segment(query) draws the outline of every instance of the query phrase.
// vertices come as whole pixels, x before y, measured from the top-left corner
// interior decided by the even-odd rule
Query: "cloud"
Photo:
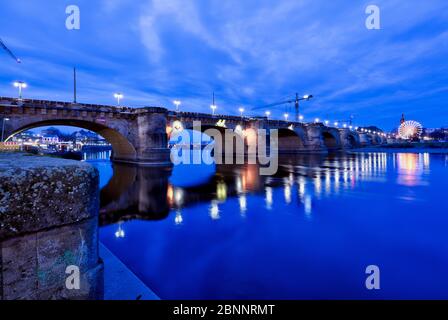
[[[378,123],[387,127],[395,126],[395,112],[411,112],[423,122],[435,126],[446,113],[448,73],[446,62],[448,47],[446,24],[448,17],[448,4],[442,0],[428,2],[388,0],[379,0],[375,3],[381,8],[382,30],[370,31],[365,28],[365,3],[341,1],[282,0],[208,1],[154,0],[150,1],[104,0],[95,3],[84,0],[79,0],[82,23],[80,31],[71,33],[64,28],[65,15],[64,4],[45,0],[35,4],[21,4],[9,2],[1,9],[6,16],[15,16],[14,21],[6,19],[0,21],[1,37],[25,58],[22,66],[13,65],[0,53],[0,95],[11,95],[10,81],[21,78],[31,82],[27,94],[70,99],[71,68],[76,65],[79,70],[81,97],[94,103],[111,103],[111,91],[118,90],[125,93],[127,103],[134,105],[170,105],[173,98],[182,99],[183,107],[195,111],[207,111],[214,90],[221,111],[236,114],[239,105],[244,105],[246,110],[281,100],[297,93],[313,93],[316,98],[302,105],[305,116],[339,119],[355,113],[360,124]],[[422,111],[422,99],[430,100],[431,115]],[[271,111],[280,115],[284,112],[281,107]],[[383,119],[386,112],[391,112],[390,120]],[[15,28],[19,21],[21,29]]]
[[[144,45],[148,51],[148,55],[150,59],[154,62],[158,62],[160,59],[164,51],[161,44],[161,41],[156,31],[156,25],[155,27],[154,17],[149,16],[145,16],[140,18],[140,24],[142,41]]]

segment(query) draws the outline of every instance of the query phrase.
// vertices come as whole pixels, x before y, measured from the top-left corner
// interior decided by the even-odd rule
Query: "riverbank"
[[[160,300],[160,298],[150,289],[131,271],[107,248],[100,242],[99,247],[100,256],[103,260],[105,266],[104,271],[104,300]]]

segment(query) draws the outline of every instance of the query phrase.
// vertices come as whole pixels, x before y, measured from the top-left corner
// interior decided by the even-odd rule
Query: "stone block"
[[[75,161],[44,157],[31,156],[23,154],[0,154],[0,240],[5,238],[33,232],[40,230],[72,223],[96,216],[98,211],[98,173],[94,168],[87,164]]]
[[[28,299],[103,299],[103,266],[98,254],[98,172],[88,164],[79,162],[45,157],[27,156],[23,154],[2,153],[0,159],[0,298],[5,300]],[[68,289],[65,282],[70,275],[65,272],[70,265],[79,268],[80,289]]]

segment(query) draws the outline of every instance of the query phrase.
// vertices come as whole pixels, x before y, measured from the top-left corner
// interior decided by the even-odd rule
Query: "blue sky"
[[[72,66],[78,67],[78,101],[90,103],[114,104],[113,92],[124,92],[125,103],[131,106],[156,105],[171,108],[173,99],[181,99],[183,110],[208,112],[213,90],[220,113],[237,114],[240,106],[248,110],[292,96],[297,92],[314,94],[316,98],[301,105],[305,119],[343,120],[353,115],[357,125],[377,125],[386,129],[394,129],[404,111],[407,118],[421,121],[425,127],[448,126],[448,2],[444,0],[331,1],[323,0],[196,0],[70,0],[11,1],[0,0],[0,36],[24,62],[19,65],[0,51],[0,96],[13,96],[17,94],[11,84],[15,79],[29,82],[25,97],[72,101]],[[365,7],[375,3],[381,10],[381,30],[368,30],[365,26]],[[73,3],[81,9],[81,29],[69,31],[65,26],[65,8]],[[284,113],[284,107],[273,111],[278,118]]]

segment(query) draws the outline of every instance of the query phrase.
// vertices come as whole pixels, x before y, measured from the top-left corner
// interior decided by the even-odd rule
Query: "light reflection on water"
[[[83,161],[94,160],[106,160],[110,159],[112,152],[111,150],[104,150],[106,151],[92,152],[83,152],[82,157],[83,155]]]
[[[137,275],[163,298],[191,298],[195,299],[234,298],[448,298],[447,280],[436,278],[448,269],[448,248],[446,237],[448,206],[444,200],[448,163],[446,155],[366,153],[354,155],[306,156],[282,160],[278,173],[272,177],[259,177],[257,165],[203,167],[199,166],[175,167],[174,171],[114,165],[114,174],[102,191],[101,240]],[[365,266],[377,263],[382,270],[382,290],[375,292],[364,290]],[[93,162],[102,171],[105,167]]]
[[[397,157],[398,173],[399,171],[398,179],[398,183],[408,186],[415,186],[427,183],[423,178],[422,180],[423,173],[427,172],[430,168],[430,159],[429,154],[418,154],[410,153],[408,154],[398,154]]]

